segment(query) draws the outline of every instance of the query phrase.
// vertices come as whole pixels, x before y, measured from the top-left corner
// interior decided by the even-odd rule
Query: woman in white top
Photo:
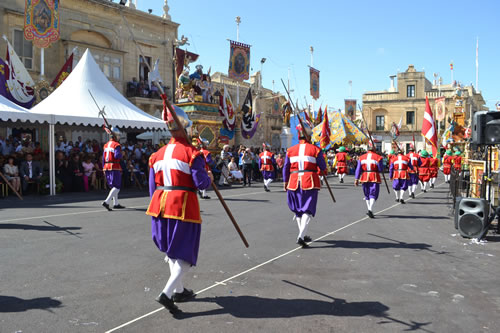
[[[238,166],[236,162],[234,156],[233,158],[232,156],[231,161],[228,166],[230,172],[233,177],[239,180],[243,179],[243,176],[241,172],[238,168]]]
[[[20,180],[18,167],[14,164],[14,160],[13,156],[8,158],[8,163],[4,165],[4,173],[7,179],[11,184],[16,191],[19,192],[20,190]]]

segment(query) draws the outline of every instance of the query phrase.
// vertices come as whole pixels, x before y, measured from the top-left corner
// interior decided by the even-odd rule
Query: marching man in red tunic
[[[434,187],[434,185],[438,175],[439,161],[439,160],[436,155],[434,158],[431,153],[430,155],[430,165],[429,169],[430,177],[430,188],[433,189]]]
[[[359,158],[355,174],[355,186],[358,186],[361,182],[364,194],[364,198],[368,209],[367,215],[371,218],[374,218],[373,210],[373,206],[379,195],[380,185],[381,181],[380,174],[384,167],[382,155],[381,156],[376,153],[376,147],[370,144],[368,148],[369,151]]]
[[[458,149],[454,154],[453,165],[453,167],[458,174],[461,170],[462,160],[461,153]]]
[[[103,160],[103,168],[108,186],[111,188],[106,199],[102,204],[109,212],[113,209],[110,207],[111,199],[113,202],[113,208],[116,209],[126,208],[118,203],[118,194],[121,188],[122,170],[120,163],[122,156],[121,146],[119,142],[121,132],[115,127],[109,128],[105,127],[106,132],[110,135],[110,140],[104,145]]]
[[[166,254],[165,260],[169,265],[171,274],[162,293],[155,299],[173,314],[177,314],[181,312],[175,303],[184,302],[196,296],[192,290],[184,288],[183,279],[190,267],[196,265],[198,256],[202,222],[198,198],[196,192],[207,188],[211,184],[212,174],[205,167],[205,159],[202,153],[187,141],[185,133],[190,130],[192,123],[184,111],[174,105],[178,118],[184,128],[178,128],[175,122],[166,122],[173,137],[169,143],[161,148],[149,158],[149,183],[151,200],[146,214],[152,216],[152,239],[160,251]],[[166,106],[164,103],[164,121],[172,117],[166,116]],[[162,98],[167,98],[163,94]]]
[[[274,180],[275,169],[274,166],[276,163],[274,155],[270,150],[269,144],[263,143],[264,150],[259,156],[258,164],[263,176],[265,192],[270,192],[269,187],[270,183]]]
[[[410,144],[409,153],[406,155],[409,159],[413,168],[409,170],[409,177],[408,188],[409,194],[411,198],[415,198],[415,192],[417,188],[419,181],[418,167],[421,165],[421,161],[417,153],[415,153],[414,148],[412,144]]]
[[[419,178],[421,186],[421,190],[425,193],[426,193],[426,187],[430,179],[430,160],[428,152],[424,150],[420,152],[420,156],[421,164],[419,168]]]
[[[288,148],[283,170],[283,179],[285,187],[287,191],[287,200],[290,210],[295,214],[293,219],[297,222],[299,233],[296,242],[304,248],[308,246],[307,242],[311,242],[311,238],[307,234],[308,227],[311,220],[315,215],[318,195],[321,185],[318,170],[326,171],[326,163],[322,152],[320,148],[306,141],[306,137],[312,135],[312,130],[308,125],[304,123],[305,129],[300,125],[296,127],[299,135],[299,144],[293,146]],[[307,136],[304,131],[307,131]]]
[[[453,160],[454,158],[451,150],[448,149],[446,152],[445,156],[443,158],[443,175],[444,173],[445,181],[446,183],[450,183],[450,179],[451,169],[453,164]]]
[[[389,172],[390,177],[393,181],[393,189],[395,193],[396,197],[396,202],[400,202],[402,204],[406,204],[403,198],[404,194],[408,187],[409,177],[408,170],[413,168],[410,162],[410,159],[406,156],[400,151],[397,155],[392,158],[391,161]]]
[[[344,178],[347,173],[347,162],[351,159],[345,151],[346,150],[344,146],[339,147],[339,151],[335,156],[334,162],[333,163],[333,167],[337,167],[337,173],[339,180],[340,184],[344,182]]]

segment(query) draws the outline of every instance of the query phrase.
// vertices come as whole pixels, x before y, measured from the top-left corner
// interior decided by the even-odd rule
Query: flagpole
[[[314,68],[314,50],[313,46],[310,46],[311,60],[311,67]],[[311,106],[314,113],[315,108],[314,103],[314,97],[312,97],[312,102]]]
[[[478,76],[479,69],[478,50],[478,46],[479,40],[477,36],[476,53],[476,91],[480,92],[479,91]]]
[[[236,98],[236,109],[233,111],[237,111],[239,107],[239,89],[240,85],[239,81],[237,81]],[[241,17],[239,16],[237,16],[235,20],[235,21],[237,25],[237,36],[236,41],[239,42],[239,26],[241,22]]]
[[[44,48],[41,48],[41,66],[40,75],[40,79],[41,81],[44,77]]]

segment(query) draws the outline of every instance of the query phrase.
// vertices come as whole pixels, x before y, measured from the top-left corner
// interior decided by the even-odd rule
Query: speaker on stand
[[[462,198],[456,203],[455,220],[455,225],[462,237],[469,238],[481,238],[485,233],[489,225],[489,203],[486,199],[476,198]]]

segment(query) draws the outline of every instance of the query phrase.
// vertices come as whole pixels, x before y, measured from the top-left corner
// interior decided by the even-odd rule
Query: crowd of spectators
[[[126,97],[136,97],[151,98],[160,99],[160,92],[157,86],[151,84],[151,89],[148,82],[144,80],[138,81],[136,77],[132,77],[132,81],[127,82]],[[164,91],[168,93],[169,87],[163,86]]]

